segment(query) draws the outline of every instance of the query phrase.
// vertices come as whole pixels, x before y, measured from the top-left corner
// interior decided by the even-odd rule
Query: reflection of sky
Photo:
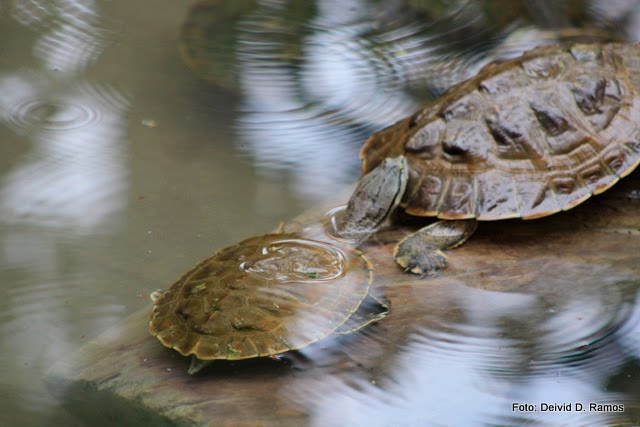
[[[491,62],[514,57],[541,44],[557,43],[560,37],[572,38],[575,31],[562,36],[553,30],[566,28],[570,22],[565,5],[551,2],[528,4],[529,17],[509,23],[489,18],[486,5],[492,2],[467,3],[464,7],[448,6],[449,14],[439,20],[431,21],[406,18],[412,14],[403,2],[348,1],[315,1],[315,13],[308,21],[298,22],[299,16],[289,16],[282,3],[263,2],[255,13],[246,16],[238,22],[237,71],[243,98],[237,127],[242,149],[250,152],[260,170],[268,176],[274,171],[289,173],[292,188],[304,201],[324,197],[356,179],[359,172],[358,151],[369,134],[414,112],[424,101],[477,72],[481,67]],[[618,0],[611,11],[596,1],[586,6],[584,16],[591,22],[622,23],[626,13],[638,22],[638,1]],[[294,28],[301,28],[304,35],[294,33]],[[629,32],[637,31],[637,26],[629,26]],[[614,28],[625,28],[621,23]]]
[[[638,360],[640,360],[640,292],[637,297],[631,313],[629,317],[622,327],[615,332],[615,337],[621,344],[626,354],[633,357]]]
[[[98,59],[107,43],[114,33],[106,29],[102,18],[97,10],[95,2],[90,0],[18,0],[13,2],[10,14],[18,22],[30,28],[39,32],[40,36],[33,46],[33,53],[41,62],[42,68],[67,75],[76,75],[84,70]]]
[[[8,121],[8,125],[28,133],[34,147],[22,164],[18,165],[5,179],[0,188],[0,216],[5,222],[69,228],[79,231],[97,230],[106,218],[124,207],[126,184],[126,171],[123,166],[122,145],[124,136],[123,123],[127,102],[118,93],[107,87],[93,87],[88,84],[65,88],[62,92],[51,94],[39,90],[35,86],[42,85],[42,77],[32,84],[28,79],[0,78],[0,93],[11,93],[14,110],[0,112]]]
[[[69,247],[42,230],[92,237],[110,228],[110,219],[124,208],[129,184],[125,160],[128,99],[111,86],[73,80],[100,58],[106,38],[93,1],[18,0],[0,5],[23,24],[40,30],[32,51],[40,66],[37,70],[0,71],[0,121],[26,140],[31,150],[0,181],[0,222],[19,226],[1,235],[0,258],[21,278],[7,296],[0,324],[1,348],[10,349],[12,359],[3,364],[1,377],[28,381],[40,373],[34,365],[47,366],[53,358],[69,352],[70,335],[81,317],[84,329],[92,320],[105,325],[122,316],[123,305],[106,293],[95,295],[89,262],[73,254],[72,266],[63,251]],[[282,393],[283,399],[299,399],[309,411],[313,425],[439,425],[516,424],[510,412],[511,401],[621,401],[621,397],[605,390],[606,382],[627,360],[640,358],[640,297],[631,311],[620,305],[620,290],[605,280],[602,295],[575,295],[576,301],[561,302],[539,319],[540,298],[536,295],[469,290],[451,305],[464,314],[464,320],[434,325],[416,323],[416,330],[386,363],[388,375],[374,384],[359,376],[322,375],[307,389],[294,384]],[[390,123],[416,106],[395,78],[381,78],[391,65],[365,53],[371,47],[361,36],[370,28],[361,22],[367,9],[362,2],[351,2],[362,7],[345,10],[344,2],[323,2],[313,25],[326,30],[306,37],[304,61],[295,69],[269,55],[269,42],[245,45],[246,53],[263,55],[259,64],[246,60],[242,84],[247,96],[239,126],[258,162],[267,169],[275,166],[291,172],[293,186],[302,196],[319,197],[357,175],[357,149],[370,128]],[[581,414],[526,414],[523,420],[540,425],[575,425]],[[39,394],[27,393],[18,396],[24,406],[38,406]],[[511,333],[514,324],[525,321],[532,335]],[[605,424],[606,414],[588,414],[590,424]],[[75,300],[74,315],[66,302]],[[263,195],[265,208],[274,201]]]
[[[448,320],[440,314],[435,315],[435,324],[423,325],[417,318],[415,330],[390,360],[381,361],[378,369],[386,374],[368,381],[351,373],[318,375],[310,382],[293,383],[285,394],[295,396],[297,402],[310,409],[312,425],[363,425],[380,426],[403,425],[605,425],[623,414],[568,412],[512,412],[512,403],[581,403],[588,407],[589,402],[630,404],[628,396],[607,390],[607,383],[629,359],[620,350],[628,345],[630,353],[638,352],[637,334],[640,328],[637,306],[632,313],[619,294],[624,284],[606,283],[606,277],[601,287],[576,294],[566,300],[554,298],[555,309],[543,310],[549,302],[535,294],[497,292],[471,288],[449,293],[447,305],[462,316],[462,320]],[[588,357],[580,358],[586,341],[594,346]],[[563,356],[553,360],[542,359],[556,349]]]
[[[0,266],[6,298],[0,318],[0,346],[12,352],[0,368],[4,388],[9,387],[24,412],[36,415],[51,402],[41,382],[41,373],[57,358],[69,352],[73,334],[80,328],[91,329],[93,322],[102,323],[101,329],[122,315],[123,306],[107,294],[95,297],[94,279],[89,273],[94,266],[85,264],[75,253],[71,265],[68,258],[76,248],[69,244],[69,235],[86,239],[113,229],[113,216],[124,208],[127,196],[128,176],[125,160],[125,150],[128,98],[108,84],[96,84],[84,78],[85,70],[96,62],[108,41],[94,2],[81,0],[18,0],[2,4],[3,10],[16,21],[38,34],[30,50],[38,64],[31,69],[0,69],[0,124],[28,144],[29,149],[0,179],[0,225],[8,225],[0,236]],[[92,301],[83,307],[76,301]]]
[[[84,232],[97,229],[105,219],[124,207],[126,192],[126,171],[123,165],[122,149],[127,101],[118,91],[105,85],[99,86],[87,82],[79,83],[74,78],[98,58],[106,42],[102,30],[98,29],[99,17],[91,3],[68,1],[17,1],[10,13],[19,22],[40,31],[42,35],[36,40],[33,52],[45,71],[35,71],[0,74],[0,116],[8,127],[30,139],[34,146],[23,162],[15,167],[0,186],[0,216],[5,222],[69,228]]]
[[[305,55],[300,77],[302,89],[307,97],[329,110],[339,111],[353,122],[367,124],[377,128],[401,119],[414,112],[420,106],[413,98],[403,92],[401,81],[397,80],[394,87],[393,81],[381,81],[375,77],[381,75],[394,76],[394,70],[380,59],[376,62],[370,53],[374,46],[368,44],[362,37],[363,33],[371,30],[370,25],[359,25],[345,26],[312,34],[306,40],[304,49]]]
[[[385,62],[371,56],[371,48],[361,34],[371,30],[371,24],[359,24],[367,18],[368,8],[365,1],[351,1],[347,7],[341,2],[319,2],[319,12],[308,26],[318,29],[302,40],[302,56],[299,67],[293,67],[280,56],[283,48],[278,37],[269,38],[268,22],[269,16],[258,16],[243,22],[239,52],[240,81],[244,98],[238,130],[259,167],[264,170],[287,170],[293,175],[290,181],[296,192],[304,199],[312,199],[328,195],[352,181],[359,171],[358,150],[371,130],[393,122],[413,112],[418,107],[414,100],[398,89],[398,81],[376,79],[385,73],[376,72]]]
[[[640,42],[640,2],[636,0],[590,0],[590,10],[592,15],[603,20],[608,20],[612,22],[621,21],[626,23],[622,26],[624,34],[629,41]]]

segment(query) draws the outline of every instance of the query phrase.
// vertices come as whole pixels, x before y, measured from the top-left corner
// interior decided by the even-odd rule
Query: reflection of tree
[[[193,8],[183,27],[181,45],[186,60],[200,76],[219,86],[242,93],[241,115],[236,127],[240,136],[242,148],[248,151],[265,175],[277,170],[290,172],[292,186],[301,197],[314,198],[331,193],[356,177],[358,172],[357,151],[369,134],[410,114],[422,103],[476,72],[486,63],[515,56],[538,45],[564,41],[607,40],[624,33],[620,15],[598,15],[587,2],[523,1],[508,2],[497,0],[444,2],[437,0],[389,0],[307,1],[299,0],[223,2],[207,0]]]

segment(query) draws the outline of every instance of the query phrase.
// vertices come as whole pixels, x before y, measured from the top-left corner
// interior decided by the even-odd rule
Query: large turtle
[[[166,291],[156,297],[150,321],[150,331],[163,344],[186,356],[194,356],[188,373],[193,374],[212,361],[218,359],[235,360],[275,355],[304,347],[335,332],[346,333],[355,331],[383,317],[389,308],[381,297],[373,297],[369,292],[372,276],[371,264],[359,251],[343,249],[318,240],[304,238],[294,233],[278,233],[251,238],[221,250],[186,273]]]
[[[366,235],[378,229],[397,205],[410,215],[432,217],[442,219],[400,240],[393,256],[402,267],[419,274],[445,266],[445,257],[441,250],[459,246],[476,230],[477,222],[512,218],[535,219],[573,208],[595,194],[602,193],[636,168],[640,160],[640,44],[592,44],[566,47],[556,46],[537,48],[515,59],[484,67],[478,75],[453,87],[435,102],[408,118],[372,135],[361,150],[363,176],[349,201],[340,229],[341,234],[351,236]]]

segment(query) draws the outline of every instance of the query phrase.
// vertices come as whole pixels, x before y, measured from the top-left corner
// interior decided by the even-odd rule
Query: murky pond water
[[[317,0],[235,1],[13,0],[0,2],[0,290],[0,425],[83,425],[83,421],[46,390],[43,377],[53,362],[74,352],[90,339],[144,307],[150,307],[149,292],[168,285],[184,270],[216,249],[267,231],[355,181],[359,173],[358,149],[368,134],[403,117],[489,62],[512,57],[537,45],[562,41],[640,40],[640,3],[636,1],[489,1]],[[419,316],[409,310],[404,321],[412,332],[385,335],[378,329],[362,332],[390,345],[377,358],[384,367],[371,378],[356,376],[345,381],[311,372],[284,385],[279,394],[296,402],[309,425],[573,425],[638,424],[640,393],[640,306],[638,269],[616,275],[607,269],[578,259],[565,266],[567,281],[579,282],[585,273],[601,284],[570,292],[503,292],[472,287],[473,280],[449,288],[436,305],[425,301]],[[512,403],[596,402],[625,405],[625,412],[513,412]],[[348,355],[370,350],[348,340],[341,351]],[[553,279],[532,281],[534,287],[553,288]],[[326,366],[333,359],[326,351],[316,357]]]

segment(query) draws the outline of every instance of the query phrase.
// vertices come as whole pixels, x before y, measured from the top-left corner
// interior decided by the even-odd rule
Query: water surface
[[[83,425],[83,420],[46,390],[42,377],[52,363],[149,303],[149,292],[169,285],[181,273],[216,249],[267,231],[358,179],[358,150],[368,134],[407,115],[491,61],[512,57],[537,45],[561,41],[640,40],[640,5],[637,1],[515,2],[365,1],[149,1],[15,0],[0,3],[0,192],[0,425]],[[602,285],[570,293],[505,292],[473,288],[471,280],[447,291],[446,304],[434,307],[425,301],[423,319],[407,319],[414,329],[380,358],[385,368],[371,378],[310,375],[278,391],[304,409],[308,425],[501,425],[637,423],[640,340],[639,276],[632,274],[614,276],[606,269],[577,260],[565,270],[576,283],[586,273]],[[512,402],[597,402],[626,403],[626,413],[513,413]],[[310,350],[309,357],[330,365],[332,352]],[[341,354],[362,352],[356,341],[341,341]]]

